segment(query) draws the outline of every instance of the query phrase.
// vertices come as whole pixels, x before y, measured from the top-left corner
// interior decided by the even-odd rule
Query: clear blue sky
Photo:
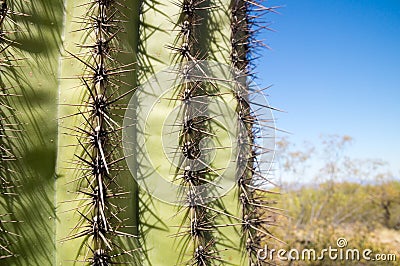
[[[386,160],[390,163],[395,175],[400,175],[400,161],[400,0],[269,0],[266,5],[285,5],[279,11],[281,15],[268,15],[265,19],[271,22],[276,33],[266,32],[259,37],[272,47],[272,51],[264,50],[258,63],[259,83],[264,86],[272,84],[274,86],[268,91],[270,104],[286,111],[288,113],[275,113],[278,127],[292,133],[289,137],[293,142],[314,141],[322,134],[348,134],[356,140],[349,150],[350,155],[359,158],[374,158]]]

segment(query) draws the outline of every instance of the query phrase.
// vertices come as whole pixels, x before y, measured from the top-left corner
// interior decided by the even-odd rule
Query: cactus
[[[256,2],[237,0],[229,1],[195,0],[160,1],[92,0],[69,1],[41,0],[29,2],[22,0],[2,1],[0,17],[1,88],[0,113],[1,143],[0,260],[8,265],[104,265],[119,264],[142,265],[265,265],[271,263],[257,258],[257,252],[266,241],[279,241],[268,231],[279,211],[269,204],[268,193],[261,189],[268,181],[261,157],[272,152],[262,146],[267,121],[260,118],[253,106],[270,113],[271,107],[257,100],[258,89],[253,87],[252,54],[260,44],[255,38],[258,30],[257,18],[264,12],[273,12],[275,8],[267,8]],[[168,78],[160,89],[166,90],[152,94],[150,82],[161,76]],[[150,187],[156,175],[163,176],[168,186]],[[151,113],[144,112],[153,99],[159,99]],[[156,190],[174,199],[169,201],[151,192]],[[232,187],[225,187],[225,178]]]

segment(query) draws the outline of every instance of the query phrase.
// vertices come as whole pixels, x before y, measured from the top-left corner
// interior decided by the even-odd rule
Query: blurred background
[[[277,128],[287,132],[277,131],[276,160],[272,168],[271,179],[280,186],[282,194],[276,199],[279,206],[286,210],[287,218],[279,217],[286,225],[285,229],[277,227],[276,231],[289,246],[325,248],[329,244],[335,246],[337,237],[346,237],[349,247],[370,248],[375,252],[396,253],[398,264],[400,249],[400,103],[400,0],[270,0],[266,4],[270,6],[282,6],[277,10],[280,14],[267,14],[264,20],[274,32],[266,31],[259,35],[271,49],[262,51],[256,64],[261,87],[273,86],[267,90],[269,103],[285,112],[274,112]],[[353,265],[381,265],[377,262],[357,262]],[[349,263],[329,261],[330,265],[349,265]],[[307,265],[328,265],[322,262],[308,262]],[[382,262],[382,265],[399,265],[394,262]]]

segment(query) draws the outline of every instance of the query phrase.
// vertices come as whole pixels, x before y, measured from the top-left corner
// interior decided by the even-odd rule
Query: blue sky
[[[261,60],[257,62],[258,81],[262,86],[274,85],[268,92],[270,104],[286,111],[286,113],[275,113],[278,128],[290,131],[288,138],[297,144],[305,140],[313,142],[322,134],[344,134],[352,136],[355,140],[353,144],[348,150],[349,155],[359,158],[374,158],[388,161],[395,175],[400,175],[400,0],[269,0],[266,5],[284,5],[279,11],[280,15],[269,15],[264,18],[273,23],[272,28],[277,32],[265,32],[260,36],[273,50],[263,50]]]

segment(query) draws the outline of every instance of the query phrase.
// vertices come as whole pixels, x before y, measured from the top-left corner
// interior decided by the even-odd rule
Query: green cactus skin
[[[12,241],[13,245],[0,249],[7,265],[109,265],[113,263],[126,263],[130,265],[267,265],[268,262],[257,260],[256,251],[264,242],[273,238],[268,232],[268,226],[274,222],[269,217],[268,195],[253,188],[260,175],[256,162],[260,152],[254,143],[257,136],[254,127],[255,115],[246,103],[251,93],[245,84],[252,76],[251,68],[253,35],[253,16],[255,9],[270,12],[251,2],[222,0],[133,1],[123,0],[40,0],[34,1],[14,0],[10,5],[10,16],[16,23],[7,24],[14,32],[9,39],[16,41],[5,51],[1,51],[1,59],[6,52],[19,60],[13,62],[13,68],[1,64],[1,126],[13,124],[17,126],[0,145],[11,149],[16,160],[1,160],[1,169],[13,169],[0,174],[11,178],[16,197],[0,197],[0,230],[14,233],[0,236],[0,241]],[[238,95],[217,84],[209,84],[178,86],[170,96],[172,105],[181,102],[185,89],[190,88],[194,95],[218,95],[240,115],[248,136],[245,140],[238,139],[238,147],[241,142],[251,143],[237,152],[247,158],[241,163],[247,170],[238,178],[236,187],[218,200],[195,206],[177,206],[162,202],[139,188],[134,179],[150,176],[152,169],[140,162],[141,146],[127,154],[123,154],[121,135],[123,118],[128,101],[148,78],[169,66],[181,63],[180,71],[193,60],[211,60],[223,63],[242,72],[242,78],[236,90],[244,93]],[[221,130],[217,124],[205,120],[196,124],[197,134],[187,133],[182,125],[179,129],[181,133],[176,143],[176,151],[185,158],[183,147],[189,140],[197,146],[201,138],[212,134],[223,149],[211,167],[216,167],[227,158],[224,150],[228,148],[226,140],[217,133]],[[176,169],[175,174],[170,175],[171,164],[160,151],[162,130],[158,128],[147,138],[152,145],[148,152],[159,167],[160,172],[177,180],[183,175],[182,169]],[[114,75],[108,72],[109,78],[119,86],[92,78],[100,65],[119,73]],[[94,45],[107,38],[111,40],[109,44],[110,51],[93,53]],[[102,107],[92,105],[100,98],[112,103],[105,113],[97,113]],[[198,182],[212,182],[215,175],[208,171],[198,174]],[[106,22],[99,27],[105,32],[100,34],[94,29],[99,13]],[[162,110],[154,116],[155,125],[166,117]],[[128,156],[136,163],[128,169],[123,159]],[[96,132],[105,137],[96,144],[93,140]],[[136,116],[128,117],[136,128]],[[191,183],[179,181],[182,186],[191,187]],[[197,226],[199,232],[195,234],[189,229]],[[185,33],[186,21],[190,27],[190,33]],[[188,194],[181,194],[182,201],[187,200]],[[141,131],[133,131],[133,136],[140,135]],[[13,107],[5,112],[5,105]],[[4,95],[12,92],[15,97]]]
[[[18,130],[10,141],[16,159],[12,164],[8,164],[12,178],[16,185],[14,190],[15,194],[12,204],[12,220],[17,222],[10,224],[10,231],[20,236],[13,238],[11,248],[14,255],[0,262],[3,265],[53,265],[55,246],[54,236],[55,231],[54,184],[55,176],[54,172],[56,160],[57,126],[56,122],[59,46],[61,42],[62,16],[62,2],[57,0],[29,1],[7,1],[11,22],[6,25],[7,36],[12,42],[6,51],[14,60],[11,67],[1,66],[1,82],[15,97],[8,97],[8,104],[12,107],[10,111]],[[7,163],[2,160],[1,164],[3,168]]]

